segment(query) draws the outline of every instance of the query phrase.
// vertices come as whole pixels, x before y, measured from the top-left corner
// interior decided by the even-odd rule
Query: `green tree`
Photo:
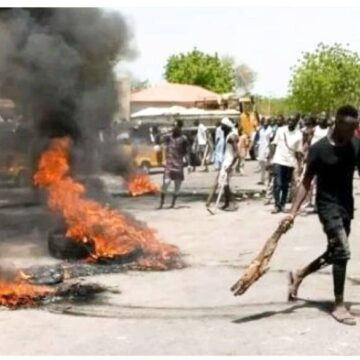
[[[327,111],[334,112],[338,106],[348,103],[358,105],[360,98],[360,59],[358,54],[346,48],[339,44],[335,44],[331,46],[320,43],[314,52],[308,52],[304,53],[302,59],[298,59],[298,63],[293,69],[292,78],[289,85],[290,101],[297,109],[303,112],[314,112]]]
[[[224,93],[232,91],[234,83],[233,78],[233,70],[231,65],[221,60],[216,53],[213,55],[202,52],[195,48],[190,52],[173,55],[169,57],[165,66],[165,77],[168,82],[188,84],[197,85],[218,93]]]
[[[255,98],[256,109],[260,114],[273,115],[287,115],[296,111],[296,109],[290,102],[288,98],[279,98],[271,96],[268,97],[264,96],[256,95]]]

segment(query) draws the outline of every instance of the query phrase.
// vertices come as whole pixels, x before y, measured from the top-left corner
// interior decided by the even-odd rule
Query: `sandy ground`
[[[337,323],[328,314],[332,294],[331,269],[326,269],[305,281],[298,295],[303,299],[294,304],[286,303],[287,271],[304,265],[324,250],[326,242],[316,215],[300,216],[294,228],[283,237],[271,263],[271,271],[241,297],[234,297],[229,289],[277,225],[282,215],[270,215],[270,206],[264,206],[262,201],[244,201],[239,203],[239,210],[234,213],[219,212],[214,217],[206,213],[203,202],[180,199],[178,209],[157,211],[154,198],[145,197],[136,199],[116,199],[118,207],[128,211],[154,228],[162,240],[178,245],[188,265],[185,269],[166,272],[134,272],[123,274],[95,276],[90,280],[117,288],[121,294],[106,294],[94,302],[85,304],[55,304],[38,309],[10,311],[5,309],[0,312],[1,333],[0,338],[0,355],[117,355],[232,355],[236,354],[267,355],[287,354],[294,355],[354,355],[359,353],[360,332],[357,327],[348,327]],[[21,219],[35,217],[33,208],[1,211],[1,219],[14,220],[2,233],[4,238],[0,246],[3,261],[12,261],[17,265],[27,263],[47,263],[51,261],[46,252],[46,244],[39,231],[29,225],[26,235],[10,233],[17,217]],[[360,279],[359,239],[360,232],[358,212],[351,237],[352,259],[349,267],[346,296],[354,312],[360,313],[360,295],[356,279]],[[247,176],[234,178],[234,186],[241,188],[256,188],[255,163],[249,162],[247,166]],[[206,187],[212,184],[214,173],[197,173],[187,176],[187,187]],[[155,181],[160,181],[161,175],[154,175]],[[359,180],[355,180],[357,190]]]

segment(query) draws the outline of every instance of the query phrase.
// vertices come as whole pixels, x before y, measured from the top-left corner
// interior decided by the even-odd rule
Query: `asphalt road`
[[[155,198],[145,197],[133,199],[116,198],[116,207],[127,211],[157,230],[161,240],[178,245],[188,265],[185,269],[166,272],[136,272],[97,276],[89,279],[119,290],[120,294],[108,293],[89,303],[57,303],[37,309],[11,311],[6,309],[0,310],[0,322],[4,325],[0,337],[0,354],[7,355],[233,355],[357,355],[360,337],[359,326],[348,327],[335,322],[328,313],[331,306],[332,294],[331,271],[327,269],[306,279],[298,295],[303,299],[293,304],[286,303],[287,271],[304,265],[324,251],[326,241],[316,215],[300,216],[292,230],[283,237],[271,262],[271,270],[241,297],[234,297],[229,289],[277,225],[282,215],[270,215],[271,207],[263,205],[262,201],[241,201],[237,212],[219,212],[213,217],[205,211],[204,202],[179,199],[178,209],[157,211]],[[0,252],[3,262],[11,262],[16,266],[56,262],[48,257],[46,247],[46,226],[38,226],[48,218],[45,210],[30,207],[16,210],[2,209],[0,215],[13,221],[3,228]],[[348,273],[346,297],[354,313],[360,313],[360,298],[358,280],[360,280],[359,215],[357,211],[350,240],[353,254]],[[257,180],[254,162],[247,164],[247,176],[234,178],[234,185],[240,188],[253,187]],[[213,173],[197,173],[187,176],[186,186],[193,187],[211,185]],[[27,218],[33,219],[25,231],[9,231]],[[356,192],[359,188],[359,180],[355,180]],[[153,178],[159,182],[159,174]]]

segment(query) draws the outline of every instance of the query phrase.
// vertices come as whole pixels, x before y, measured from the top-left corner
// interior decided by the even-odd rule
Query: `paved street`
[[[277,225],[282,215],[270,215],[270,206],[264,206],[262,200],[247,200],[240,202],[238,212],[219,212],[214,216],[209,215],[199,200],[192,201],[190,197],[180,198],[178,209],[156,211],[157,200],[153,197],[132,198],[115,198],[118,208],[128,211],[157,231],[161,240],[178,245],[188,265],[185,269],[165,272],[131,272],[123,274],[103,275],[85,279],[110,286],[122,292],[118,294],[107,293],[89,304],[59,303],[36,309],[10,311],[0,310],[0,322],[4,325],[0,337],[0,355],[44,355],[48,354],[65,355],[241,355],[353,355],[357,354],[360,337],[359,326],[349,327],[336,323],[328,313],[332,293],[331,270],[326,269],[306,280],[298,295],[303,299],[293,304],[286,303],[287,271],[304,265],[324,250],[326,242],[316,215],[299,216],[294,228],[283,237],[271,262],[271,270],[242,297],[234,297],[229,289]],[[18,265],[55,262],[47,256],[45,235],[42,231],[29,225],[25,233],[12,233],[9,229],[2,231],[1,255],[3,260]],[[351,234],[352,259],[349,266],[346,296],[354,313],[360,313],[360,282],[359,210]],[[234,185],[239,188],[260,189],[255,184],[258,179],[254,162],[247,162],[246,177],[235,176]],[[213,182],[214,173],[198,173],[187,175],[185,186],[190,188],[207,187]],[[37,208],[30,207],[20,210],[1,209],[0,216],[8,219],[36,217]],[[153,175],[154,181],[160,181],[162,175]],[[359,180],[355,179],[356,191],[359,191]]]

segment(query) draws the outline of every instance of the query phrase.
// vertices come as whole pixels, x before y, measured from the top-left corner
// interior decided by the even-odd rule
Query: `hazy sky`
[[[276,8],[224,7],[210,8],[191,7],[187,8],[161,7],[125,7],[118,10],[128,18],[133,27],[135,46],[139,54],[137,59],[128,64],[127,68],[139,79],[148,79],[153,85],[163,81],[163,67],[169,55],[190,50],[196,46],[200,50],[212,53],[217,52],[221,55],[233,55],[238,62],[245,62],[258,74],[254,92],[262,94],[279,96],[286,95],[290,76],[290,67],[294,65],[303,51],[313,50],[320,41],[330,44],[337,42],[349,44],[349,48],[360,52],[360,8],[308,8],[304,7],[294,8],[280,7]]]

